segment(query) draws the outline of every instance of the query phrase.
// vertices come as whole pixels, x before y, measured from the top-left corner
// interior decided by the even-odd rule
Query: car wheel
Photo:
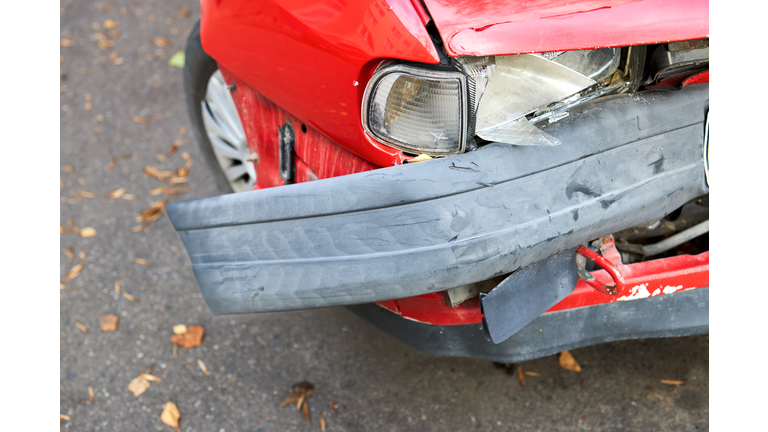
[[[254,165],[249,159],[250,155],[242,123],[229,90],[215,60],[203,51],[200,39],[200,24],[198,20],[187,41],[184,71],[184,84],[187,106],[191,121],[193,134],[214,176],[219,190],[224,193],[251,191],[256,183],[256,173]]]

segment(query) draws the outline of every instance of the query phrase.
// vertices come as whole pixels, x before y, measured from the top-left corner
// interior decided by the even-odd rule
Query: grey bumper
[[[705,114],[708,106],[708,84],[697,84],[676,92],[648,92],[632,96],[613,96],[572,110],[570,116],[545,129],[563,143],[557,147],[531,147],[491,144],[471,153],[318,181],[167,205],[167,211],[189,254],[198,283],[211,310],[217,314],[262,312],[358,304],[413,296],[442,290],[506,274],[598,237],[663,217],[689,200],[708,193],[704,172],[703,143]]]

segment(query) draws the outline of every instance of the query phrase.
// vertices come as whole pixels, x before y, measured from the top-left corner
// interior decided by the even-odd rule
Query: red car
[[[517,362],[577,347],[620,339],[692,335],[708,333],[708,100],[708,2],[700,0],[564,0],[480,2],[464,0],[261,1],[202,1],[201,21],[188,38],[184,75],[187,100],[195,137],[212,168],[223,196],[169,204],[167,211],[186,248],[203,295],[214,314],[269,312],[344,305],[401,341],[426,352]]]

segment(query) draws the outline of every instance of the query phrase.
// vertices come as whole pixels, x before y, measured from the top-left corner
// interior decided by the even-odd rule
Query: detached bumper
[[[202,293],[214,314],[275,311],[367,303],[431,293],[509,273],[603,235],[658,219],[694,198],[709,193],[704,174],[703,144],[705,115],[708,104],[708,84],[696,84],[676,92],[648,92],[631,96],[613,96],[572,110],[570,116],[545,129],[563,143],[557,147],[530,147],[490,144],[472,153],[306,183],[167,205],[167,211],[188,252]]]

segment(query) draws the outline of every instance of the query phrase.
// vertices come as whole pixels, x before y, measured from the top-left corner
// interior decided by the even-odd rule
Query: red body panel
[[[437,63],[439,58],[419,15],[409,0],[370,0],[346,2],[342,0],[302,1],[231,0],[225,1],[203,0],[201,7],[201,40],[205,51],[219,63],[267,98],[319,132],[378,166],[388,166],[401,163],[401,152],[378,143],[366,135],[360,122],[362,93],[374,69],[381,59],[396,58],[427,63]]]
[[[581,1],[563,0],[510,0],[504,1],[482,0],[424,0],[444,42],[448,54],[452,56],[474,55],[483,56],[598,48],[658,43],[709,37],[709,5],[707,0],[585,0]]]

